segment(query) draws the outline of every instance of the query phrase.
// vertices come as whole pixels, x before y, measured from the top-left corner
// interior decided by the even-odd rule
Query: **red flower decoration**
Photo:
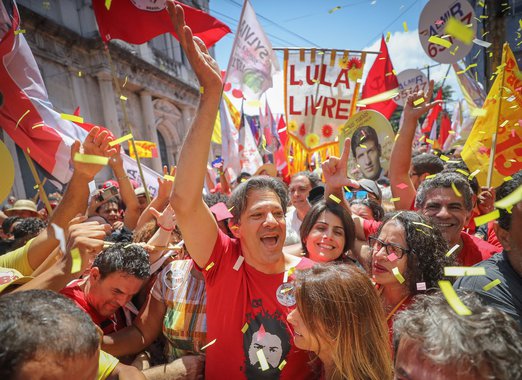
[[[329,138],[331,137],[333,133],[333,129],[331,125],[327,124],[325,124],[322,128],[322,134],[325,138]]]
[[[349,70],[354,68],[356,69],[360,69],[362,66],[361,60],[358,58],[354,58],[350,59],[347,66]]]
[[[304,123],[302,124],[301,125],[299,129],[299,133],[301,136],[305,136],[306,132],[305,125]]]

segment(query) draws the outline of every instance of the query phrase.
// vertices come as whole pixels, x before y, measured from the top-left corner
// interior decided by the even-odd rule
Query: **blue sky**
[[[425,54],[420,44],[417,33],[419,17],[428,0],[355,0],[349,1],[327,0],[250,0],[261,24],[271,41],[274,47],[313,47],[312,43],[319,47],[327,48],[359,50],[378,50],[381,34],[392,33],[388,46],[394,67],[398,73],[404,70],[438,64]],[[210,0],[210,13],[228,25],[235,34],[241,13],[242,0]],[[222,70],[226,69],[234,38],[234,34],[229,34],[216,44],[215,55]],[[274,112],[282,112],[282,75],[275,75],[274,80],[274,88],[267,92],[267,97]],[[442,65],[431,69],[431,78],[439,82],[445,75],[448,65]],[[457,90],[455,75],[451,69],[446,82]],[[370,68],[373,59],[369,58],[365,67],[365,72]],[[407,33],[402,25],[405,21],[408,29]],[[279,56],[281,67],[283,56]],[[336,11],[328,12],[339,7]]]

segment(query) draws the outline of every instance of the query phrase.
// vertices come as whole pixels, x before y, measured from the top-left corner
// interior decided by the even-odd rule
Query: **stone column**
[[[81,71],[72,67],[69,67],[69,72],[71,79],[75,105],[80,107],[80,113],[83,118],[87,121],[93,123],[92,117],[89,106],[84,89],[85,88],[82,82],[84,80],[77,74]],[[86,74],[83,72],[82,76]]]
[[[115,100],[116,99],[115,95],[111,76],[108,72],[100,71],[97,75],[99,85],[100,89],[101,98],[104,120],[104,126],[113,132],[116,137],[121,137],[122,131],[118,121],[118,115]]]
[[[155,117],[151,94],[147,91],[141,91],[140,94],[140,98],[145,128],[146,129],[149,140],[150,141],[156,144],[158,152],[158,158],[151,158],[152,169],[156,171],[161,174],[162,172],[162,165],[160,157],[159,146],[158,142]]]

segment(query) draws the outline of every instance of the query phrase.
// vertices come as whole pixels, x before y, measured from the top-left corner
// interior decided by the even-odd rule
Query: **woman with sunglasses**
[[[412,211],[401,211],[386,215],[376,235],[369,238],[369,244],[372,256],[371,269],[371,275],[381,298],[391,335],[392,331],[392,318],[400,310],[407,308],[413,296],[438,286],[437,281],[443,279],[444,266],[456,265],[455,259],[446,255],[448,250],[447,244],[440,231],[429,222],[424,216]]]

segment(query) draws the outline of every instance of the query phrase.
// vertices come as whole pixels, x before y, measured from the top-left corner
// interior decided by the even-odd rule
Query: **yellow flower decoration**
[[[348,57],[344,58],[344,57],[339,60],[338,64],[341,69],[347,69],[348,67],[349,60]]]
[[[363,73],[363,69],[353,68],[348,71],[348,76],[351,81],[355,81],[358,79],[362,78]]]
[[[319,144],[320,140],[320,138],[317,134],[313,133],[309,133],[305,138],[305,145],[309,148],[311,149],[315,147]]]
[[[296,121],[294,120],[290,120],[287,127],[288,131],[292,132],[296,132],[298,129],[298,125]]]

